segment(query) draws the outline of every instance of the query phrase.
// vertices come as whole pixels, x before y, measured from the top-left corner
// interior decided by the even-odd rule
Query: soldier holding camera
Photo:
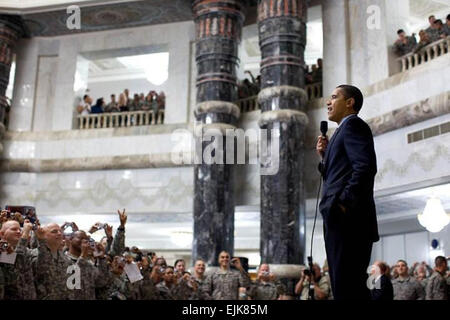
[[[51,223],[41,228],[39,226],[35,232],[38,243],[37,249],[33,250],[33,256],[32,261],[35,277],[37,296],[38,300],[67,300],[72,298],[72,292],[67,286],[67,280],[68,276],[67,271],[68,267],[73,264],[70,260],[60,249],[62,243],[63,237],[62,231],[59,225],[55,223]]]
[[[9,254],[15,255],[15,260],[10,263],[4,263],[0,264],[3,276],[4,290],[4,298],[10,300],[32,300],[36,299],[36,290],[34,284],[34,280],[33,271],[31,266],[32,256],[31,250],[27,248],[28,241],[33,225],[26,219],[22,231],[19,224],[20,223],[14,220],[3,222],[0,232],[0,237],[3,241],[0,251]]]
[[[69,250],[66,254],[73,264],[77,263],[80,267],[80,274],[81,290],[74,290],[74,298],[77,300],[95,300],[96,298],[95,292],[96,288],[100,288],[106,285],[107,281],[107,277],[105,277],[108,271],[108,266],[105,257],[104,247],[100,244],[96,244],[84,231],[79,230],[73,233],[71,237]],[[99,253],[95,256],[97,267],[92,261],[94,249]]]
[[[261,264],[258,270],[257,280],[253,283],[249,291],[249,295],[252,300],[276,300],[285,294],[286,290],[285,286],[281,282],[275,278],[274,274],[270,272],[269,264]]]
[[[297,284],[295,288],[295,293],[300,295],[300,300],[309,300],[310,295],[309,293],[311,289],[314,293],[311,297],[315,300],[324,300],[328,299],[330,292],[330,285],[326,277],[322,276],[321,273],[320,267],[318,264],[314,264],[312,270],[306,269],[303,272],[300,279]]]

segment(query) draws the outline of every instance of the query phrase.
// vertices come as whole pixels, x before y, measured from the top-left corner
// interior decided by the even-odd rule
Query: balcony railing
[[[127,127],[150,125],[163,124],[164,120],[164,110],[160,110],[155,117],[154,111],[136,111],[128,112],[106,113],[83,115],[78,115],[78,129],[114,128]]]
[[[311,100],[323,97],[322,86],[322,82],[316,82],[318,83],[307,84],[305,87],[306,93],[307,91],[308,100]]]
[[[429,61],[445,54],[449,52],[450,42],[450,35],[447,38],[436,41],[426,46],[416,53],[410,53],[403,56],[397,59],[401,64],[401,72],[406,71],[423,64]]]
[[[247,98],[238,100],[237,104],[241,111],[241,113],[249,112],[253,111],[260,110],[260,107],[257,100],[257,96],[252,96]],[[310,100],[320,98],[323,96],[322,87],[322,82],[318,82],[318,83],[309,84],[305,86],[305,92],[306,90],[308,96],[308,100]]]

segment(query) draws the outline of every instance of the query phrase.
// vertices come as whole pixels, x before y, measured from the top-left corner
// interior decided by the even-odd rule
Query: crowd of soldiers
[[[50,223],[41,227],[38,220],[33,223],[19,214],[11,214],[5,210],[1,211],[0,222],[1,255],[0,266],[0,299],[11,300],[162,300],[278,299],[284,292],[284,286],[274,278],[267,265],[261,265],[256,280],[252,281],[238,258],[231,258],[228,252],[221,252],[218,258],[219,268],[205,276],[206,263],[200,259],[195,262],[192,273],[187,271],[184,260],[176,260],[173,266],[169,266],[163,257],[159,257],[153,252],[142,253],[137,247],[125,248],[125,229],[127,218],[125,210],[118,212],[120,224],[113,238],[113,227],[102,223],[97,223],[87,232],[80,230],[75,223],[65,223],[61,226],[55,223]],[[106,234],[98,243],[90,236],[102,228]]]
[[[371,269],[373,284],[371,291],[373,300],[448,300],[450,287],[450,275],[447,260],[444,256],[436,256],[434,270],[424,262],[419,263],[417,262],[410,268],[405,260],[400,259],[392,268],[384,262],[376,261],[373,265]]]
[[[102,223],[95,223],[88,232],[82,230],[73,222],[60,225],[53,223],[41,226],[38,219],[31,221],[19,213],[12,214],[5,210],[1,211],[0,220],[0,299],[11,300],[263,300],[288,299],[285,284],[274,276],[268,264],[261,264],[253,281],[238,258],[232,258],[228,252],[222,251],[218,257],[218,267],[214,268],[206,275],[206,262],[200,259],[196,260],[191,272],[187,271],[185,261],[178,258],[171,267],[163,257],[159,257],[153,252],[143,252],[136,247],[125,247],[125,229],[127,218],[125,210],[118,212],[120,223],[114,236],[112,226]],[[392,280],[393,298],[398,300],[447,299],[447,291],[450,277],[447,272],[447,263],[444,257],[444,262],[438,259],[434,270],[423,264],[417,264],[409,271],[405,261],[400,260],[392,270],[380,262],[375,264],[385,267],[383,274]],[[325,263],[322,273],[319,265],[314,264],[311,270],[305,269],[295,287],[295,295],[302,300],[325,300],[332,299],[329,277]],[[92,238],[92,234],[104,229],[105,235],[98,243]]]
[[[414,32],[411,36],[407,36],[403,29],[397,30],[398,38],[394,44],[393,47],[394,52],[399,56],[402,56],[412,52],[416,53],[426,46],[431,43],[450,36],[450,13],[446,18],[446,23],[444,24],[441,19],[436,19],[434,15],[429,16],[429,27],[424,30],[420,30],[419,35],[419,42],[416,40]]]

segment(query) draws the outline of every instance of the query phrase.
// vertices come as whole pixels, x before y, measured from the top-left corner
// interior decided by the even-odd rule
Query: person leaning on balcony
[[[126,95],[123,93],[122,92],[119,96],[119,98],[118,105],[121,112],[125,112],[130,110],[129,109],[127,103]]]
[[[139,94],[134,94],[133,99],[133,100],[130,107],[130,111],[140,111],[141,109],[142,103],[141,103]]]
[[[158,110],[164,110],[165,108],[165,93],[162,91],[160,91],[156,98],[156,99],[158,106]]]
[[[312,75],[312,79],[313,83],[323,82],[322,81],[322,67],[323,61],[320,57],[318,60],[317,58],[317,64],[315,68],[313,70]]]
[[[87,115],[91,112],[92,98],[88,95],[87,94],[83,96],[83,101],[77,108],[78,113],[79,113],[82,115]]]
[[[444,28],[444,24],[443,24],[442,20],[439,19],[435,21],[435,24],[437,32],[437,37],[436,39],[432,39],[432,41],[434,41],[445,38],[447,36],[446,32]]]
[[[153,96],[151,92],[149,92],[145,98],[141,108],[141,110],[146,111],[150,110],[151,108]]]
[[[105,108],[105,112],[111,113],[114,112],[120,112],[120,110],[117,100],[116,102],[116,98],[115,94],[111,94],[111,101]]]
[[[397,32],[398,36],[398,38],[394,44],[393,49],[395,53],[399,56],[402,56],[407,54],[413,51],[417,44],[417,43],[413,33],[412,36],[406,36],[406,34],[403,29],[399,29]]]
[[[414,53],[416,53],[426,46],[431,43],[430,37],[429,37],[427,32],[423,30],[420,30],[419,35],[420,40],[418,44],[416,46],[414,50]]]
[[[448,14],[446,18],[446,24],[444,24],[443,28],[445,36],[450,36],[450,14]]]
[[[102,113],[104,112],[103,107],[104,109],[104,103],[105,105],[103,98],[98,98],[95,105],[91,107],[91,113],[93,114]]]
[[[436,32],[434,23],[436,20],[435,16],[433,15],[432,15],[428,17],[429,23],[429,27],[424,31],[431,37],[432,34]]]

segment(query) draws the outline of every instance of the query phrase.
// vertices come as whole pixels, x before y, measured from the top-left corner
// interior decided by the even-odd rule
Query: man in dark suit
[[[373,194],[374,179],[377,169],[373,138],[370,128],[362,119],[357,116],[363,104],[363,96],[358,88],[348,85],[341,85],[336,88],[327,102],[329,120],[337,123],[338,127],[330,141],[325,137],[319,136],[316,148],[317,152],[323,159],[319,166],[323,179],[323,188],[322,197],[319,208],[323,218],[325,244],[329,268],[330,278],[334,299],[338,300],[351,299],[359,299],[370,300],[370,292],[367,286],[367,269],[369,265],[373,242],[379,241],[375,205]]]
[[[393,286],[391,281],[386,275],[387,268],[386,264],[380,261],[376,261],[372,267],[370,281],[367,285],[370,287],[371,299],[375,301],[386,301],[393,300],[394,293],[393,290]]]

